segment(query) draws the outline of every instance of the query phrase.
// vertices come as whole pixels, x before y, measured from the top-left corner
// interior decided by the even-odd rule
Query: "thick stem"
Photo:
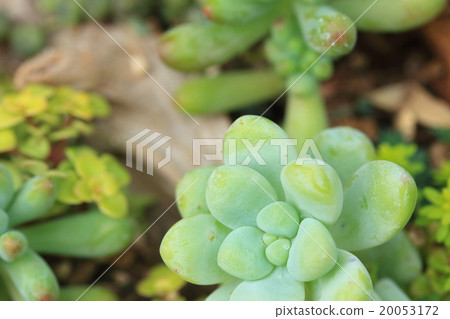
[[[285,117],[283,126],[289,137],[291,138],[298,139],[297,148],[300,149],[306,139],[311,138],[329,126],[324,102],[321,96],[317,83],[308,83],[308,90],[299,90],[295,88],[296,84],[288,92],[287,103]]]

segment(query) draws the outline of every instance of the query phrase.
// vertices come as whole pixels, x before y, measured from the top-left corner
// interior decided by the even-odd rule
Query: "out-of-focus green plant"
[[[73,147],[66,150],[66,154],[67,160],[63,161],[58,167],[58,171],[63,173],[63,177],[58,180],[58,200],[63,203],[72,205],[95,202],[103,213],[111,217],[118,218],[122,218],[126,216],[128,212],[128,202],[124,192],[124,188],[130,181],[130,177],[128,173],[118,162],[114,157],[108,154],[98,156],[94,150],[86,147]]]
[[[395,163],[403,167],[412,175],[416,177],[417,176],[425,171],[426,167],[425,163],[413,159],[413,156],[417,154],[418,148],[417,144],[413,144],[399,143],[394,145],[384,142],[378,146],[377,151],[377,155],[378,159],[383,160],[387,160]]]
[[[447,186],[440,190],[430,187],[426,187],[423,191],[424,198],[430,203],[421,207],[418,212],[418,216],[416,220],[416,224],[422,227],[426,227],[431,235],[437,243],[443,244],[450,248],[450,179],[448,179]]]
[[[422,300],[450,300],[450,264],[449,266],[450,251],[448,248],[440,247],[429,247],[427,259],[427,268],[422,276],[419,277],[413,284],[410,290],[411,294],[415,299]]]
[[[4,95],[0,103],[0,134],[1,138],[0,147],[0,152],[11,152],[15,154],[20,154],[28,158],[44,160],[49,158],[59,142],[76,138],[81,135],[92,133],[92,128],[88,122],[96,118],[106,117],[109,113],[109,107],[106,101],[98,95],[76,91],[68,87],[53,87],[42,85],[30,85],[21,91]]]
[[[180,296],[179,292],[187,283],[163,264],[161,265],[157,265],[150,269],[148,275],[142,280],[138,283],[137,290],[138,294],[144,297],[151,298],[155,300],[169,300],[167,301],[183,300],[182,296]]]
[[[91,258],[108,256],[119,252],[132,242],[135,232],[135,225],[131,219],[111,219],[97,210],[64,216],[49,221],[45,220],[54,204],[57,192],[51,179],[47,177],[34,177],[25,182],[18,191],[15,191],[12,177],[7,168],[0,164],[0,270],[1,278],[7,287],[13,299],[22,300],[57,300],[59,293],[59,286],[55,276],[48,264],[37,254],[39,253],[78,257]]]
[[[381,283],[379,296],[375,291],[369,273],[361,261],[353,253],[383,245],[401,231],[410,218],[416,204],[417,190],[414,180],[404,168],[392,162],[376,160],[375,150],[369,139],[359,131],[346,127],[328,129],[314,137],[315,145],[322,158],[312,159],[304,149],[298,154],[287,135],[279,126],[267,119],[254,116],[242,116],[234,122],[225,135],[223,150],[225,165],[199,168],[187,174],[177,185],[178,207],[183,218],[170,229],[162,240],[160,251],[164,262],[183,279],[199,285],[223,284],[206,300],[367,300],[385,298],[406,299],[400,289],[391,281]],[[405,267],[409,260],[408,252],[397,256],[383,256],[382,250],[403,251],[408,245],[400,239],[379,250],[380,263],[402,263],[389,272],[385,269],[383,275],[391,278],[414,275],[417,269]],[[249,141],[253,145],[258,145],[259,158],[253,158],[247,146]]]
[[[99,155],[93,150],[85,146],[71,146],[79,136],[92,132],[90,121],[109,114],[109,107],[106,101],[98,95],[79,92],[66,87],[59,88],[40,85],[30,85],[21,91],[4,94],[0,103],[0,130],[9,140],[4,139],[0,153],[0,267],[1,279],[8,289],[10,297],[15,300],[57,300],[59,293],[59,285],[50,267],[38,254],[47,254],[83,258],[96,258],[110,256],[119,252],[130,244],[136,233],[135,221],[128,216],[128,203],[123,190],[130,180],[128,173],[113,156],[107,154]],[[111,299],[113,295],[95,291],[82,297],[98,300]],[[79,291],[81,287],[71,287],[60,297],[65,299]],[[98,208],[85,207],[94,202]]]
[[[187,82],[177,97],[181,105],[189,112],[201,114],[224,112],[263,102],[287,92],[287,107],[284,126],[289,136],[298,139],[300,146],[303,139],[312,137],[327,127],[327,119],[323,101],[319,88],[319,82],[329,79],[333,73],[333,60],[350,53],[356,44],[357,29],[374,32],[399,32],[418,26],[435,17],[445,7],[445,0],[416,1],[400,0],[402,1],[380,0],[375,3],[368,0],[361,1],[331,0],[316,1],[304,0],[268,0],[264,1],[246,0],[202,0],[204,14],[210,21],[183,24],[168,31],[161,37],[159,49],[161,57],[169,66],[186,72],[204,70],[210,66],[223,64],[246,51],[268,35],[265,45],[267,57],[273,68],[272,75],[267,75],[269,90],[259,84],[258,74],[251,71],[240,71],[230,76],[221,73],[216,77],[208,77]],[[207,92],[203,97],[197,92]],[[244,79],[251,82],[243,85]]]
[[[445,161],[443,162],[442,162],[439,168],[432,171],[432,175],[434,182],[438,185],[442,186],[446,184],[450,178],[450,161]]]
[[[81,286],[73,286],[63,287],[60,289],[60,293],[58,301],[78,301],[76,300],[83,301],[118,301],[118,296],[108,289],[97,285],[92,287],[80,285]]]

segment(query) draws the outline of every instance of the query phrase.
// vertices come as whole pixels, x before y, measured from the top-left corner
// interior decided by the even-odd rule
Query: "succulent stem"
[[[301,149],[305,139],[312,138],[328,126],[327,116],[324,102],[321,96],[317,82],[311,78],[307,78],[305,76],[292,86],[292,88],[287,92],[287,99],[286,110],[283,128],[284,128],[290,138],[297,139],[297,148]]]

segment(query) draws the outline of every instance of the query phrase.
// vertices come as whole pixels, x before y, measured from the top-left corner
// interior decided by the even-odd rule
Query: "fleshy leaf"
[[[297,158],[295,145],[289,144],[295,141],[290,140],[287,134],[275,123],[265,118],[251,115],[247,115],[239,118],[232,124],[225,135],[223,147],[224,161],[227,165],[247,165],[260,173],[270,182],[277,192],[278,198],[283,199],[284,193],[280,179],[280,174],[282,170],[288,163]],[[252,155],[251,150],[256,150],[261,158],[254,158],[258,155]]]
[[[378,294],[383,301],[411,301],[409,298],[393,280],[388,278],[383,278],[376,283],[374,288],[376,293]]]
[[[209,213],[205,195],[208,181],[212,173],[218,166],[207,166],[198,168],[184,175],[181,180],[177,184],[176,189],[177,207],[182,217],[184,218],[199,214],[204,214]]]
[[[289,239],[283,238],[281,238],[277,240],[268,245],[265,251],[266,258],[274,265],[277,266],[281,266],[286,265],[288,259],[289,253],[289,251],[291,247],[291,243]]]
[[[341,182],[338,175],[331,166],[318,160],[306,159],[298,165],[297,161],[292,162],[284,168],[281,174],[281,179],[286,196],[286,201],[296,207],[300,213],[300,217],[313,217],[326,224],[333,224],[338,218],[341,212],[343,201],[343,190]]]
[[[324,161],[333,167],[339,175],[344,186],[354,173],[362,166],[376,159],[376,155],[374,147],[372,143],[364,134],[357,130],[349,127],[338,127],[325,130],[314,137],[314,140]]]
[[[13,197],[14,193],[14,186],[13,179],[9,171],[4,165],[0,164],[0,209],[5,209],[8,205]]]
[[[337,265],[329,272],[310,284],[312,300],[319,301],[366,301],[373,300],[371,296],[373,289],[371,279],[369,274],[364,266],[355,256],[348,252],[342,250],[338,250]]]
[[[265,207],[258,213],[257,218],[257,222],[258,228],[262,230],[267,233],[277,236],[292,238],[297,234],[298,229],[300,220],[297,212],[294,207],[289,204],[285,202],[274,202]]]
[[[239,301],[301,301],[305,300],[305,288],[304,283],[294,280],[286,269],[286,267],[277,267],[268,277],[255,281],[245,281],[236,287],[231,295],[230,300]]]
[[[407,171],[398,165],[387,161],[373,161],[360,168],[348,183],[344,192],[344,204],[342,213],[338,220],[330,229],[338,247],[345,250],[354,251],[375,247],[388,241],[404,227],[412,215],[417,199],[417,189],[414,180]]]
[[[422,259],[417,249],[409,239],[406,233],[403,231],[399,233],[386,243],[377,247],[357,252],[357,256],[369,269],[373,267],[377,270],[377,276],[381,278],[388,277],[393,279],[399,284],[403,286],[409,285],[413,280],[419,277],[422,272]]]
[[[222,284],[213,292],[206,298],[206,301],[228,301],[234,289],[241,283],[242,283],[242,280],[237,279],[233,279],[231,280],[226,282]]]
[[[337,256],[337,250],[333,238],[326,228],[318,221],[312,218],[306,218],[300,225],[297,237],[293,241],[289,254],[289,258],[287,264],[287,268],[292,277],[299,281],[305,282],[314,280],[324,275],[334,267]]]
[[[226,238],[219,249],[218,256],[218,263],[221,268],[228,273],[238,278],[246,280],[255,280],[260,279],[268,275],[273,269],[273,265],[266,259],[265,252],[265,246],[262,239],[263,235],[263,232],[256,228],[251,226],[245,226],[232,231]]]
[[[245,166],[221,166],[214,170],[208,182],[206,190],[206,198],[209,210],[214,217],[219,221],[228,227],[235,229],[242,226],[256,226],[256,218],[259,211],[268,204],[274,202],[277,198],[276,192],[265,178],[255,170]]]
[[[220,283],[232,277],[218,267],[217,258],[219,248],[230,230],[216,220],[213,216],[206,214],[200,214],[183,219],[175,224],[165,235],[161,244],[160,253],[166,265],[186,281],[202,285],[208,285]]]

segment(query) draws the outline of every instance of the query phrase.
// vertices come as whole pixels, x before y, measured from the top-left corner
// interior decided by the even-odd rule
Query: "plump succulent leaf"
[[[255,281],[244,281],[236,287],[231,295],[230,300],[235,301],[301,301],[305,299],[305,290],[304,283],[294,280],[286,269],[286,267],[277,267],[270,275],[265,278]]]
[[[246,280],[255,280],[260,279],[266,276],[272,271],[274,266],[268,261],[265,255],[265,245],[262,238],[263,236],[263,232],[255,227],[249,226],[244,226],[232,231],[225,239],[220,247],[217,258],[219,266],[225,271],[235,277]]]
[[[24,254],[28,248],[28,243],[27,239],[21,232],[14,230],[10,230],[0,235],[0,258],[7,262],[10,262],[18,258]]]
[[[280,179],[280,173],[284,166],[291,161],[297,159],[297,154],[294,145],[290,144],[288,135],[275,123],[265,118],[251,115],[247,115],[239,118],[232,124],[225,135],[223,147],[224,162],[228,165],[247,165],[260,173],[270,182],[277,192],[279,200],[284,199],[284,193]],[[254,158],[258,155],[252,155],[251,150],[257,149],[261,158]]]
[[[10,288],[18,292],[23,300],[34,301],[57,300],[59,293],[59,286],[56,278],[48,264],[37,254],[31,250],[28,250],[24,255],[11,262],[5,262],[0,260],[0,272],[4,274],[8,281]]]
[[[242,283],[242,280],[238,279],[232,279],[222,284],[206,298],[206,301],[227,301],[230,299],[231,295],[236,287],[241,283]]]
[[[336,262],[338,253],[336,246],[332,237],[328,230],[318,221],[312,218],[307,218],[302,221],[297,235],[292,243],[292,247],[289,252],[289,258],[287,262],[287,268],[292,277],[296,280],[305,282],[314,280],[324,275],[333,268]]]
[[[397,164],[385,161],[373,161],[360,168],[353,176],[346,186],[344,193],[344,204],[341,215],[336,223],[329,229],[339,248],[351,251],[356,251],[373,247],[380,245],[388,241],[404,227],[412,215],[417,199],[417,188],[414,180],[408,172]]]
[[[402,231],[395,236],[385,244],[370,249],[359,251],[356,254],[361,261],[370,269],[375,269],[377,277],[382,278],[389,277],[402,286],[407,286],[422,273],[422,269],[423,265],[421,257],[417,249],[409,239],[406,233]]]
[[[288,164],[281,173],[281,179],[286,196],[286,201],[296,207],[300,214],[300,218],[313,217],[326,224],[333,224],[338,218],[341,212],[343,201],[343,187],[338,175],[332,167],[325,163],[318,160],[306,159],[301,162],[295,161]]]
[[[212,173],[218,166],[207,166],[198,168],[184,175],[181,180],[177,183],[176,190],[177,206],[180,213],[183,218],[189,217],[195,215],[209,213],[205,195],[208,181]]]
[[[277,0],[257,1],[259,0],[229,0],[225,1],[221,0],[206,0],[203,5],[203,11],[206,17],[210,20],[221,23],[241,23],[249,21],[258,17],[266,13],[273,8]]]
[[[14,185],[12,177],[9,171],[4,165],[0,164],[0,209],[4,209],[7,207],[14,195]]]
[[[9,226],[9,218],[6,212],[4,212],[1,208],[0,211],[0,234],[4,233],[8,228]]]
[[[402,290],[392,279],[387,278],[383,278],[376,283],[374,287],[374,290],[383,301],[410,301],[409,297]]]
[[[265,207],[258,213],[256,221],[258,228],[269,234],[282,237],[293,238],[297,233],[299,225],[300,220],[297,212],[295,208],[289,204],[285,202],[275,202],[270,204]]]
[[[46,222],[28,226],[20,229],[25,235],[29,239],[30,245],[36,252],[50,254],[86,258],[110,256],[119,252],[126,248],[132,241],[136,233],[136,226],[132,219],[123,219],[119,220],[110,218],[96,210],[85,213],[67,216]]]
[[[356,171],[362,166],[376,159],[375,149],[371,141],[361,132],[355,129],[348,127],[339,127],[335,128],[326,129],[314,137],[314,140],[323,160],[334,168],[338,174],[344,186]]]
[[[56,192],[53,183],[49,178],[39,177],[34,177],[26,182],[16,196],[8,210],[10,226],[13,227],[20,224],[35,220],[44,216],[53,205],[56,197]]]
[[[357,31],[352,20],[345,14],[331,7],[323,5],[321,6],[313,6],[297,4],[296,9],[297,15],[300,23],[304,38],[309,46],[321,54],[325,54],[330,57],[335,58],[345,55],[352,51],[356,43],[357,35]]]
[[[265,251],[266,258],[274,265],[277,266],[282,266],[287,264],[289,253],[291,246],[291,241],[288,239],[284,238],[280,238],[268,245]]]
[[[243,52],[265,35],[269,29],[274,17],[274,13],[270,12],[263,16],[245,23],[233,24],[200,23],[192,24],[185,24],[174,28],[162,36],[159,42],[159,52],[162,59],[170,66],[176,69],[184,71],[190,71],[201,70],[212,65],[224,63],[233,57]]]
[[[160,249],[161,256],[168,267],[175,272],[186,281],[202,285],[206,285],[215,284],[223,282],[231,277],[218,266],[217,257],[219,249],[226,236],[229,234],[230,230],[216,220],[213,216],[206,214],[200,214],[183,219],[175,224],[166,234],[162,241]]]
[[[243,226],[256,226],[256,218],[259,211],[270,203],[274,202],[277,198],[276,192],[267,180],[260,174],[256,171],[246,166],[222,166],[215,169],[211,175],[206,190],[206,198],[209,209],[211,213],[215,218],[226,226],[233,229]]]
[[[338,254],[337,263],[333,269],[325,275],[310,284],[312,300],[319,301],[367,301],[372,300],[371,294],[373,289],[370,276],[363,264],[352,254],[343,250],[338,250]]]
[[[330,5],[348,15],[353,19],[358,19],[357,26],[359,30],[375,32],[398,32],[411,29],[421,25],[432,19],[442,11],[446,3],[446,0],[429,0],[425,1],[419,0],[399,0],[395,1],[389,0],[379,0],[375,3],[371,0],[360,0],[356,2],[352,0],[331,0]]]

